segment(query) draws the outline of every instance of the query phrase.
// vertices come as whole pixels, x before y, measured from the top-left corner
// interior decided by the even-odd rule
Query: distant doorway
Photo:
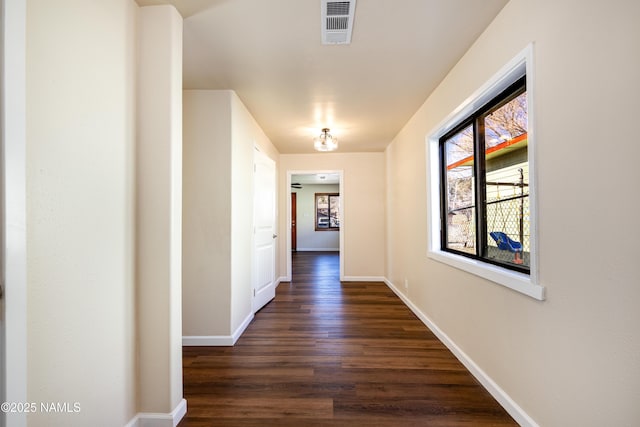
[[[293,192],[291,194],[291,251],[296,253],[297,249],[297,193]]]
[[[339,259],[339,276],[342,281],[344,277],[344,231],[348,225],[345,222],[343,188],[343,170],[288,170],[287,175],[287,191],[292,195],[286,198],[287,204],[287,218],[286,237],[287,247],[285,252],[286,274],[282,281],[290,281],[292,277],[292,253],[320,251],[333,251]],[[307,206],[303,201],[315,196],[316,191],[313,186],[318,186],[317,193],[339,193],[335,208],[337,214],[334,222],[339,223],[339,230],[318,230],[315,225],[318,217],[315,199]],[[335,190],[327,191],[320,189],[324,185],[333,185]],[[314,241],[309,240],[309,234],[316,234]],[[332,233],[335,237],[331,238]]]

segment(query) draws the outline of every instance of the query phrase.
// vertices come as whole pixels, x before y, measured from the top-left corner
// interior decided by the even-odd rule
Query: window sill
[[[545,299],[545,288],[534,282],[530,276],[525,274],[513,271],[476,260],[442,251],[430,251],[428,253],[428,257],[435,260],[475,275],[494,282],[521,293],[541,301]]]

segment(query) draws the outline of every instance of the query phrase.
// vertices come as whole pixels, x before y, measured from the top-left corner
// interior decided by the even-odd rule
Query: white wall
[[[184,342],[191,345],[228,345],[252,317],[252,294],[253,190],[253,155],[256,146],[277,162],[278,152],[265,135],[233,91],[185,90],[184,95],[184,144],[185,148],[184,167],[184,210],[185,214],[183,251]]]
[[[344,275],[348,278],[379,278],[385,276],[385,162],[384,153],[321,153],[317,154],[280,154],[279,188],[283,189],[287,188],[287,171],[344,170],[343,188],[341,192],[344,220],[344,251],[341,255],[344,260]],[[279,223],[279,236],[287,236],[287,205],[290,194],[288,190],[280,192],[279,201],[280,218]],[[286,251],[286,242],[280,241],[280,267],[281,275],[287,271],[286,261],[289,257]]]
[[[28,415],[28,426],[52,426],[123,425],[136,414],[136,365],[134,263],[134,199],[135,85],[136,5],[130,0],[91,1],[71,0],[30,0],[27,4],[26,132],[27,222],[27,360],[28,378],[26,402],[78,402],[82,410],[78,413],[47,414],[40,412]]]
[[[253,293],[252,270],[253,236],[253,215],[254,151],[256,147],[273,160],[278,168],[279,153],[269,140],[235,92],[231,92],[231,129],[232,137],[231,144],[232,148],[231,159],[232,230],[231,251],[232,296],[231,305],[232,312],[231,323],[232,331],[236,331],[249,321],[253,315],[252,304]],[[276,258],[275,274],[278,278],[278,263]]]
[[[184,145],[183,168],[184,180],[183,219],[183,336],[206,336],[229,335],[231,314],[231,250],[231,143],[231,111],[229,107],[231,91],[185,90],[183,94]]]
[[[334,250],[340,250],[339,231],[315,231],[315,193],[340,193],[339,185],[328,185],[304,184],[302,189],[291,190],[297,194],[296,198],[297,204],[297,221],[296,225],[297,237],[297,249],[300,251],[311,251]]]
[[[169,414],[179,407],[184,408],[182,389],[182,316],[181,312],[182,216],[182,18],[172,5],[143,7],[139,11],[139,37],[136,174],[136,258],[139,382],[138,387],[140,412],[145,413],[158,413]]]
[[[636,1],[540,1],[512,0],[400,132],[386,152],[388,208],[387,276],[421,312],[425,314],[540,426],[632,426],[640,424],[640,343],[639,278],[635,262],[640,234],[630,218],[640,207],[638,196],[640,146],[630,134],[639,114],[637,78],[640,74],[640,4]],[[547,290],[547,300],[541,302],[426,257],[425,137],[449,114],[530,42],[534,42],[535,87],[529,89],[535,99],[535,151],[537,167],[539,258],[539,280]],[[401,284],[406,277],[410,285],[406,292]]]

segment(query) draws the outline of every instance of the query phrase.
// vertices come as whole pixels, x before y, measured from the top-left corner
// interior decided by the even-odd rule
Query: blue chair
[[[513,262],[517,264],[522,264],[523,262],[521,255],[523,248],[522,243],[515,241],[510,238],[503,232],[494,231],[489,233],[490,235],[495,241],[497,245],[500,250],[506,250],[510,252],[514,253],[514,258]]]

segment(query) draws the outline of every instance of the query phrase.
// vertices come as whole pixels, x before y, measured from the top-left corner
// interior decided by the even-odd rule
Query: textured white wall
[[[256,146],[278,163],[278,153],[236,94],[227,90],[185,90],[184,95],[184,114],[185,122],[184,193],[185,229],[183,255],[184,336],[208,340],[212,337],[231,337],[252,314],[252,290],[253,194],[253,168],[254,150]]]
[[[231,116],[230,103],[231,91],[189,90],[183,92],[184,144],[183,255],[183,336],[206,336],[229,335],[231,310],[231,269],[231,143]]]
[[[402,130],[387,151],[388,224],[387,275],[406,297],[433,321],[530,416],[541,426],[634,426],[640,424],[640,344],[639,277],[635,262],[640,234],[630,218],[640,209],[638,194],[640,146],[630,134],[639,114],[637,77],[640,73],[640,2],[627,0],[600,1],[539,1],[511,0],[499,15]],[[547,288],[547,300],[541,302],[426,257],[425,137],[449,114],[529,43],[534,42],[535,116],[537,176],[540,283]],[[403,279],[409,279],[409,289],[404,292]]]
[[[231,320],[232,332],[236,330],[253,315],[252,304],[252,289],[253,217],[254,151],[256,147],[276,162],[276,171],[278,167],[278,152],[249,112],[235,92],[231,92],[231,141],[232,153],[231,168],[232,222],[231,226],[232,238],[231,244],[232,312]],[[278,273],[277,268],[278,264],[276,259],[276,278]]]
[[[150,6],[139,9],[139,41],[137,122],[138,128],[137,154],[136,267],[138,292],[137,297],[139,371],[139,403],[141,412],[170,414],[182,401],[182,306],[181,302],[182,234],[182,18],[173,6]]]
[[[134,207],[135,87],[136,5],[130,0],[87,1],[67,0],[56,1],[35,0],[27,2],[27,154],[27,305],[28,380],[26,401],[34,402],[79,402],[80,413],[47,414],[40,412],[28,416],[28,426],[52,426],[123,425],[136,414],[136,367],[134,263]]]

